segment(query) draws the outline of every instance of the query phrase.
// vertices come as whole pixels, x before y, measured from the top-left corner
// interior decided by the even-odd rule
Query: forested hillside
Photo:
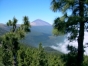
[[[26,46],[21,44],[20,47],[20,51],[19,49],[17,58],[18,64],[18,66],[60,66],[58,65],[62,66],[63,64],[60,58],[60,55],[62,54],[56,53],[55,55],[55,52],[49,52],[45,51],[41,44],[40,43],[38,48],[34,48],[29,46]],[[0,64],[2,64],[0,66],[2,66],[2,65],[5,66],[3,64],[3,62],[6,63],[6,66],[10,65],[11,66],[12,66],[11,56],[7,55],[9,56],[5,56],[10,58],[5,58],[5,60],[2,60],[1,46],[0,48]],[[8,62],[8,60],[9,60],[9,61]]]
[[[25,44],[20,44],[20,50],[18,50],[18,57],[17,55],[18,66],[30,66],[28,65],[33,66],[65,66],[65,63],[68,63],[68,65],[73,62],[74,64],[76,63],[72,61],[74,60],[74,54],[73,56],[72,54],[73,60],[70,56],[66,56],[64,54],[57,52],[53,52],[52,50],[49,52],[48,52],[43,48],[41,44],[40,43],[38,48],[36,48],[32,47],[24,45]],[[11,56],[9,57],[10,56],[5,56],[8,57],[4,59],[6,60],[2,60],[2,49],[0,46],[0,66],[4,66],[3,62],[7,63],[6,64],[6,66],[9,66],[7,65],[12,66]],[[88,56],[85,56],[84,59],[84,65],[82,66],[88,66]],[[63,57],[64,55],[64,59],[65,58],[67,59],[63,61],[62,55]],[[69,59],[68,57],[69,57],[71,58]],[[10,60],[9,61],[9,62],[6,61]]]

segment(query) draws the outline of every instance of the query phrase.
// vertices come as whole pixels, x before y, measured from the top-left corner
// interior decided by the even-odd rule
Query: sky
[[[51,10],[50,8],[51,4],[51,0],[0,0],[0,23],[6,23],[9,19],[13,19],[13,17],[16,17],[18,19],[18,23],[22,24],[20,23],[22,23],[23,16],[28,16],[30,21],[31,22],[37,19],[41,19],[45,21],[51,23],[49,24],[53,24],[54,19],[59,16],[59,17],[63,14],[60,12],[56,12],[56,13]]]

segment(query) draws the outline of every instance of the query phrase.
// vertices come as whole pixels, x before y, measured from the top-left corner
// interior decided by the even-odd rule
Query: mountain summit
[[[40,19],[37,19],[30,23],[31,25],[32,26],[50,26],[52,25],[47,22]]]

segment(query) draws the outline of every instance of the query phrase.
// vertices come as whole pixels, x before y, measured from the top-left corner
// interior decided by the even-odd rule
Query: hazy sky
[[[54,13],[50,8],[50,6],[51,0],[0,0],[0,23],[6,23],[10,18],[11,20],[14,16],[18,19],[18,23],[22,23],[22,19],[24,19],[22,17],[26,15],[27,16],[29,17],[30,22],[31,22],[37,19],[41,19],[50,23],[51,24],[52,24],[54,19],[59,16],[61,16],[61,14],[59,11],[58,13]]]

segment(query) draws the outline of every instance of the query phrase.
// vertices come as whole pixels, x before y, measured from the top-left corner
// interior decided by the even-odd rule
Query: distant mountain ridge
[[[37,19],[30,23],[31,25],[32,26],[50,26],[52,25],[47,22],[40,19]]]
[[[0,36],[4,34],[10,30],[10,28],[5,24],[0,23]]]

